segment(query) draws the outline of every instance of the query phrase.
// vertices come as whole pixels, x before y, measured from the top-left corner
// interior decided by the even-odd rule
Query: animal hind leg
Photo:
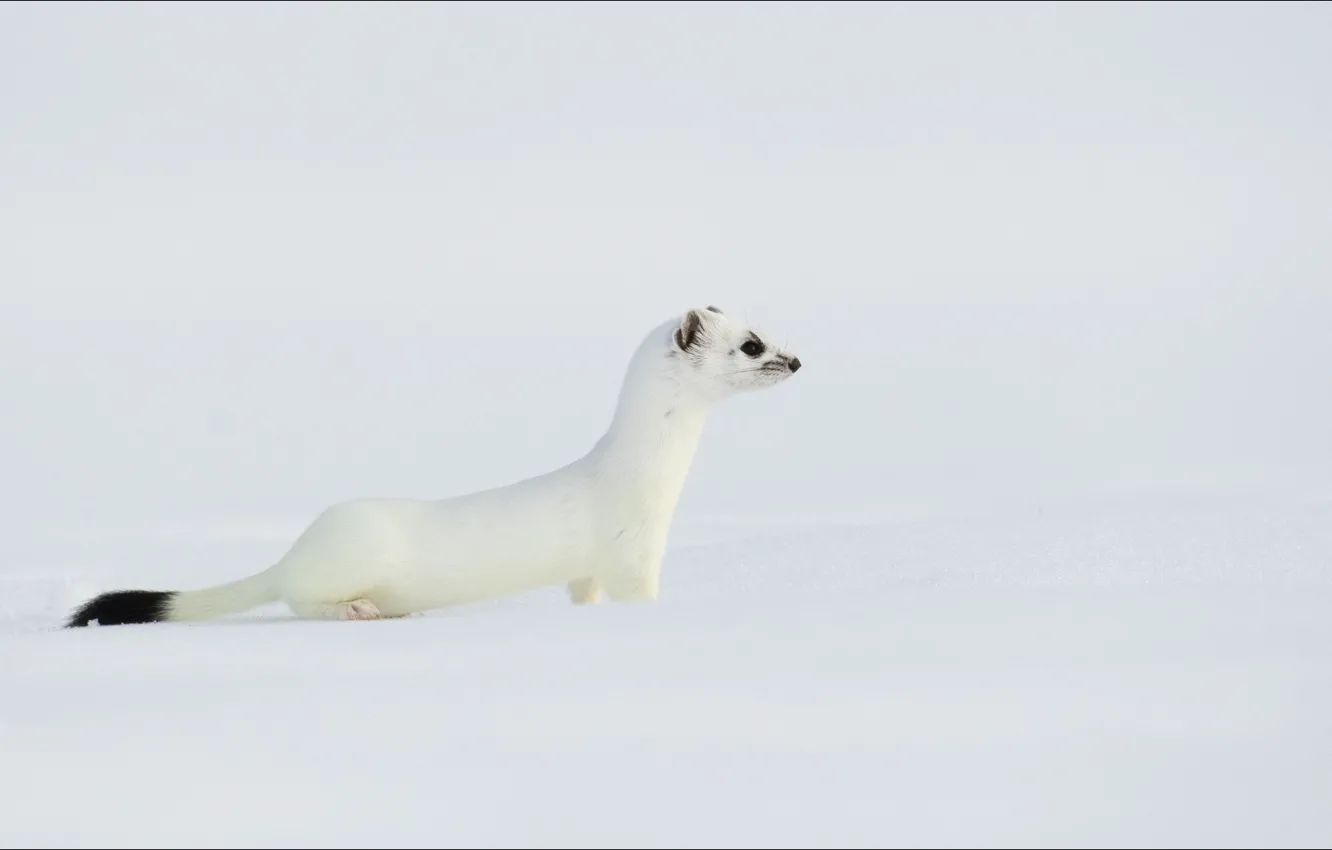
[[[287,605],[297,617],[304,619],[333,620],[375,620],[384,618],[376,605],[369,600],[361,598],[344,602],[329,603],[300,600],[287,600]]]

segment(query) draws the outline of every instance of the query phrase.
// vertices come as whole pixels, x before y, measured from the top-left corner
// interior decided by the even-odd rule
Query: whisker
[[[751,373],[760,372],[782,372],[784,367],[774,361],[762,366],[749,368],[737,369],[722,373],[727,376]]]

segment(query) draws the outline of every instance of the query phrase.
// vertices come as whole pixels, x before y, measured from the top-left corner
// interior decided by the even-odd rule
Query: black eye
[[[760,356],[765,349],[762,343],[754,339],[750,339],[740,346],[741,351],[751,358]]]

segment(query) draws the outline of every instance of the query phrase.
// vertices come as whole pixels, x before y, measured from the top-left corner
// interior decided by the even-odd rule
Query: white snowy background
[[[338,3],[8,3],[0,4],[0,847],[1328,846],[1332,836],[1332,6],[1319,3]],[[198,587],[262,570],[327,503],[365,495],[448,496],[542,472],[584,453],[605,429],[629,351],[662,318],[708,303],[748,318],[799,354],[806,368],[779,389],[727,402],[711,420],[684,496],[655,605],[573,608],[560,588],[401,622],[301,623],[280,608],[201,625],[59,630],[70,608],[102,589]]]

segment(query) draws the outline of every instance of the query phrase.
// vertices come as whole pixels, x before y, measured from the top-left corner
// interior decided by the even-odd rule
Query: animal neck
[[[671,371],[672,364],[661,349],[648,349],[645,356],[636,358],[622,387],[611,426],[590,454],[597,477],[625,496],[646,500],[669,515],[678,500],[702,434],[709,410],[708,401]]]

